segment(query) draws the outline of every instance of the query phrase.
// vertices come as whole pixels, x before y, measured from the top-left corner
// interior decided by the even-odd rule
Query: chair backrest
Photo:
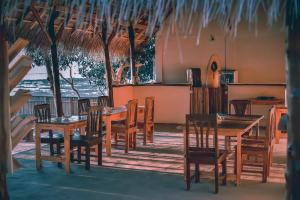
[[[40,105],[35,105],[34,108],[34,114],[36,118],[37,122],[42,121],[50,121],[51,117],[50,104],[38,104]]]
[[[107,96],[99,96],[97,99],[97,104],[100,106],[105,107],[109,105],[109,97]]]
[[[81,115],[86,115],[89,107],[90,107],[90,99],[79,99],[78,102],[78,114]]]
[[[185,143],[185,151],[187,152],[192,149],[201,149],[205,150],[210,149],[214,149],[215,155],[219,157],[218,136],[217,119],[217,115],[215,114],[189,114],[191,115],[186,115],[186,122]],[[195,137],[191,137],[192,134],[191,134],[194,129]],[[212,141],[210,136],[210,135],[212,135]]]
[[[144,119],[144,123],[153,123],[154,121],[154,97],[146,97],[145,102],[145,108]]]
[[[100,137],[102,133],[102,107],[100,106],[92,106],[88,108],[87,113],[87,131],[86,136],[89,137],[98,136]]]
[[[276,109],[274,105],[270,110],[269,115],[268,130],[266,131],[267,135],[266,140],[267,138],[266,142],[266,145],[271,145],[275,138],[276,127],[275,112]]]
[[[250,100],[231,100],[229,104],[229,113],[231,113],[231,104],[233,107],[236,115],[245,116],[243,115],[250,114],[251,116],[251,104]]]
[[[137,111],[138,101],[139,100],[136,99],[128,101],[127,108],[127,117],[126,124],[127,128],[132,128],[137,126]]]

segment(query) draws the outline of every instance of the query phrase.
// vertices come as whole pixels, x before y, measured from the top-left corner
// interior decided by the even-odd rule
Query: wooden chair
[[[97,103],[99,106],[106,107],[109,105],[109,97],[107,96],[99,96],[97,99]]]
[[[90,157],[92,156],[90,153],[91,147],[97,145],[98,151],[98,165],[102,165],[102,142],[103,138],[102,129],[102,107],[98,106],[93,106],[88,108],[87,113],[87,120],[86,135],[73,135],[71,141],[71,148],[77,147],[78,152],[77,150],[78,156],[77,154],[77,159],[74,159],[73,152],[73,150],[71,154],[71,159],[72,161],[85,162],[85,167],[87,170],[90,169]],[[85,154],[82,153],[81,148],[84,147],[85,149]],[[85,155],[85,160],[81,160],[81,155]]]
[[[89,107],[90,107],[90,99],[86,99],[88,98],[84,99],[79,99],[78,102],[78,115],[86,115]]]
[[[52,130],[42,130],[41,133],[45,133],[48,132],[48,134],[42,134],[41,137],[41,143],[44,143],[49,144],[50,148],[50,155],[52,156],[56,154],[59,155],[61,154],[61,149],[63,145],[62,145],[64,142],[64,135],[61,133],[54,132],[54,134]],[[34,106],[34,113],[37,122],[50,121],[51,117],[50,104],[40,104]],[[54,145],[56,145],[56,153],[54,150]]]
[[[190,190],[191,180],[194,177],[196,182],[199,182],[200,176],[200,164],[209,164],[215,166],[214,172],[215,176],[215,193],[218,193],[219,187],[219,164],[223,165],[222,166],[222,184],[225,185],[227,180],[227,169],[226,165],[227,155],[227,150],[219,150],[218,140],[218,136],[217,119],[216,115],[210,115],[193,114],[189,115],[186,115],[186,121],[185,144],[185,174],[186,186],[187,190]],[[190,168],[190,164],[195,164],[195,175],[191,177]],[[190,132],[193,128],[197,137],[192,138]],[[213,133],[212,142],[209,137],[211,131]],[[190,141],[193,139],[194,141]]]
[[[128,153],[129,147],[136,148],[136,142],[137,122],[137,111],[138,101],[135,99],[133,100],[128,101],[127,108],[127,115],[126,119],[122,122],[118,123],[112,123],[112,134],[114,134],[116,143],[116,145],[118,145],[118,141],[120,134],[124,134],[125,142],[125,153]]]
[[[143,121],[139,121],[138,124],[138,128],[143,130],[144,135],[143,142],[145,146],[148,139],[152,144],[153,142],[154,122],[154,97],[146,97],[145,102],[145,108],[144,117]]]
[[[251,101],[249,100],[244,100],[234,99],[236,100],[231,100],[229,103],[229,114],[231,114],[231,107],[233,106],[235,113],[235,115],[239,115],[242,116],[248,114],[252,115],[251,114]]]
[[[262,171],[259,172],[262,174],[262,182],[265,183],[267,182],[267,176],[268,178],[270,172],[270,168],[272,164],[272,158],[275,141],[275,125],[276,127],[275,118],[275,107],[274,107],[270,109],[269,117],[268,128],[265,136],[261,136],[259,137],[255,136],[244,138],[242,140],[242,144],[241,148],[242,158],[246,158],[247,159],[242,159],[241,168],[242,166],[242,172],[249,172],[256,173],[259,171],[255,170],[244,170],[244,166],[247,165],[251,166],[262,167]],[[235,163],[235,170],[236,168],[237,167]],[[259,162],[259,159],[261,159],[261,162]]]

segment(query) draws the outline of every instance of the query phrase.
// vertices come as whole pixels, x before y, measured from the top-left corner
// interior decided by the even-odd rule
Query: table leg
[[[241,171],[241,134],[238,134],[237,139],[237,147],[236,152],[237,150],[236,155],[237,156],[236,159],[236,185],[238,186],[240,185]]]
[[[69,174],[70,172],[70,138],[71,130],[69,128],[65,128],[64,133],[64,144],[65,160],[65,167],[64,165],[66,173]]]
[[[106,121],[105,119],[106,129],[106,140],[105,142],[106,146],[106,150],[107,156],[111,156],[111,120],[110,116],[107,116]]]
[[[282,131],[278,130],[278,126],[281,114],[281,111],[280,113],[277,109],[275,112],[275,127],[276,125],[275,130],[275,143],[278,144],[279,144],[280,136],[281,133],[280,132]]]
[[[36,127],[35,139],[36,153],[36,169],[39,170],[41,169],[41,146],[40,131],[41,131],[40,128]]]

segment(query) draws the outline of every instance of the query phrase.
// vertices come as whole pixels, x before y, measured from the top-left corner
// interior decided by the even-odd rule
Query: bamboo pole
[[[131,22],[128,27],[128,33],[130,45],[130,61],[131,77],[131,83],[133,84],[137,84],[137,72],[135,64],[136,55],[135,50],[135,35],[134,30]]]
[[[5,37],[5,29],[3,24],[0,27],[0,195],[1,199],[9,199],[8,194],[6,182],[6,173],[12,170],[12,166],[11,148],[10,125],[10,112],[9,83],[8,78],[9,80],[8,59],[8,43]]]
[[[290,12],[292,4],[288,1],[286,9],[286,20],[287,29],[286,48],[287,78],[288,120],[288,149],[287,158],[286,181],[286,187],[287,191],[286,195],[286,199],[291,200],[300,199],[300,192],[299,188],[300,178],[300,128],[299,124],[300,120],[300,68],[300,16],[290,16],[291,12]]]
[[[107,36],[107,23],[105,19],[102,24],[102,32],[101,36],[103,49],[105,58],[105,61],[106,77],[107,75],[106,80],[107,85],[109,100],[109,104],[112,108],[114,105],[113,91],[112,82],[112,69],[110,60],[109,47],[109,42],[113,39],[108,39]]]

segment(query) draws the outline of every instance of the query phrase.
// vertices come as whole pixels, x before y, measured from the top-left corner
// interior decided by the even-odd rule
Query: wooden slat
[[[31,68],[32,60],[30,57],[26,56],[22,56],[15,64],[10,67],[9,72],[9,83],[10,91],[21,81]]]
[[[10,98],[11,101],[10,106],[10,112],[11,116],[13,116],[21,109],[23,105],[25,105],[30,98],[31,98],[31,94],[26,90],[18,90],[15,95]]]
[[[44,160],[54,162],[64,162],[65,158],[60,156],[48,156],[42,155],[41,158],[41,160]]]
[[[10,62],[20,53],[22,49],[26,47],[29,43],[29,41],[25,39],[21,38],[20,38],[9,48],[8,52],[9,62]]]

